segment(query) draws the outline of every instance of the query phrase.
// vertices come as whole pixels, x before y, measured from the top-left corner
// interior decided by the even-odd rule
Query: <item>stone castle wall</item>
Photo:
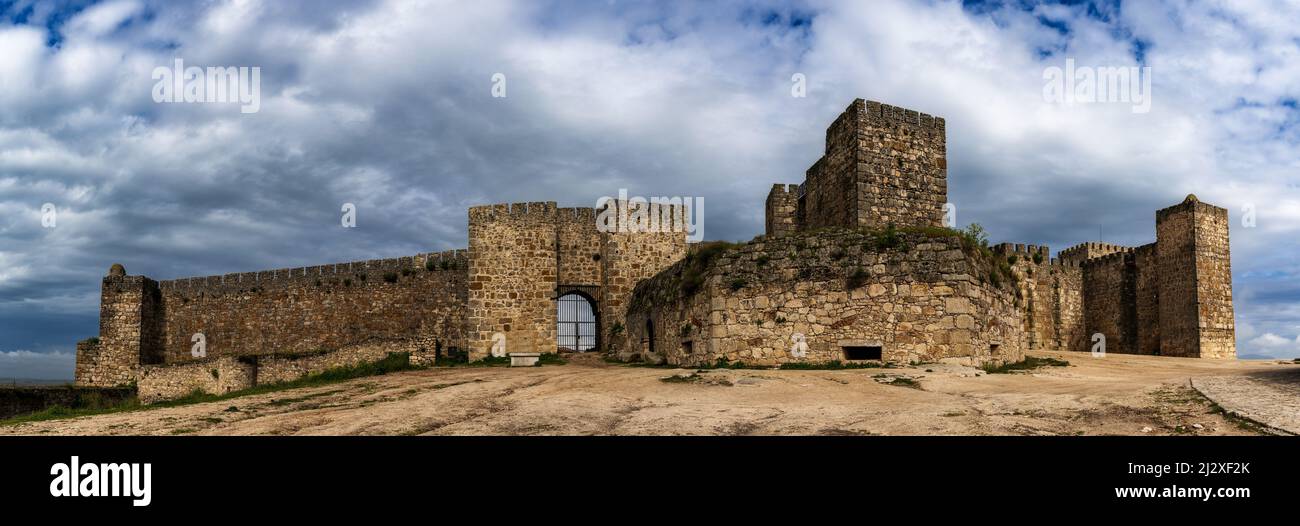
[[[80,386],[107,387],[125,386],[133,383],[136,368],[144,363],[158,363],[162,361],[162,329],[157,307],[161,301],[161,292],[157,282],[143,276],[127,276],[121,265],[114,265],[107,276],[102,279],[99,336],[78,343],[75,371],[76,384]]]
[[[1082,270],[1076,263],[1049,258],[1051,250],[1046,246],[1002,243],[991,247],[993,253],[1006,261],[1016,276],[1021,298],[1026,300],[1023,314],[1029,349],[1077,349],[1083,344],[1084,314],[1082,292]]]
[[[507,352],[557,352],[557,294],[577,289],[595,301],[601,343],[617,341],[612,332],[623,326],[626,301],[636,283],[681,259],[686,254],[686,231],[672,231],[673,222],[684,221],[684,209],[677,206],[645,207],[645,212],[670,221],[665,231],[617,231],[618,224],[629,225],[640,205],[612,200],[602,208],[556,208],[555,202],[521,203],[470,208],[469,217],[470,266],[468,304],[468,346],[471,360],[489,356],[495,333],[505,336]],[[597,229],[597,221],[605,217],[621,217],[610,232]]]
[[[1082,264],[1084,261],[1114,253],[1131,250],[1131,247],[1100,242],[1085,242],[1060,251],[1057,258],[1064,262],[1078,264]]]
[[[1083,279],[1085,308],[1085,332],[1090,335],[1099,333],[1106,336],[1106,352],[1128,354],[1136,354],[1139,329],[1137,321],[1136,302],[1137,275],[1135,257],[1131,249],[1083,261]]]
[[[1157,245],[1155,259],[1158,265],[1159,303],[1159,330],[1162,337],[1161,355],[1226,358],[1235,357],[1235,324],[1233,318],[1227,210],[1206,204],[1189,195],[1185,202],[1157,211]]]
[[[770,191],[765,203],[765,231],[767,235],[772,236],[784,235],[797,231],[801,222],[799,215],[799,184],[775,184]]]
[[[156,282],[144,276],[110,275],[104,278],[99,337],[78,344],[77,385],[108,387],[133,383],[141,366],[157,364],[181,364],[199,359],[192,354],[195,333],[204,335],[206,358],[272,354],[295,354],[339,348],[375,338],[386,339],[428,338],[434,345],[423,352],[464,346],[463,337],[467,258],[463,250],[400,258]]]
[[[1137,333],[1136,354],[1155,355],[1161,354],[1161,339],[1159,317],[1159,269],[1156,257],[1157,244],[1151,243],[1133,249],[1135,304],[1133,308]]]
[[[397,339],[423,334],[438,338],[445,347],[463,347],[461,339],[465,296],[466,256],[463,250],[408,257],[159,282],[163,301],[165,363],[191,361],[192,335],[203,333],[208,356],[278,353],[290,354],[337,348],[374,338]]]
[[[805,173],[804,194],[798,205],[799,229],[816,229],[829,226],[855,227],[914,226],[940,226],[947,197],[946,131],[944,119],[903,108],[857,99],[827,129],[824,155]],[[782,207],[776,207],[769,216],[769,235],[777,235],[785,223],[788,212]]]
[[[1203,203],[1196,203],[1193,207],[1195,214],[1196,239],[1195,246],[1195,265],[1197,280],[1198,327],[1200,331],[1199,357],[1235,358],[1235,318],[1233,309],[1228,216],[1227,210]]]
[[[488,356],[496,333],[505,335],[508,352],[552,352],[556,345],[557,312],[553,306],[558,273],[557,242],[557,208],[553,202],[472,207],[469,211],[469,270],[467,326],[468,348],[472,360]]]
[[[881,248],[872,234],[853,229],[832,229],[816,233],[767,238],[728,250],[706,263],[700,251],[639,285],[628,315],[629,353],[674,364],[701,365],[723,360],[756,365],[847,360],[844,347],[879,346],[884,361],[908,363],[956,359],[975,365],[1020,361],[1027,340],[1021,326],[1020,303],[1010,281],[995,285],[986,278],[993,271],[988,260],[967,253],[958,237],[903,233],[897,246]],[[797,334],[804,335],[808,356],[796,357],[791,351]]]

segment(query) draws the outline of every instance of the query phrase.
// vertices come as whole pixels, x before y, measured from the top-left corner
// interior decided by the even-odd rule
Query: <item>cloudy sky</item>
[[[1239,355],[1300,356],[1300,70],[1300,5],[1293,1],[1096,3],[1066,6],[967,2],[731,2],[367,1],[343,2],[118,0],[97,2],[0,1],[0,377],[71,378],[75,341],[97,334],[99,282],[111,263],[159,279],[397,256],[465,247],[466,206],[496,202],[554,200],[565,206],[586,206],[625,187],[634,195],[701,196],[707,201],[706,238],[746,240],[762,231],[764,197],[772,182],[797,183],[821,151],[825,127],[855,97],[877,100],[941,116],[948,122],[949,190],[961,223],[980,222],[996,241],[1048,244],[1055,250],[1089,239],[1136,245],[1154,241],[1154,211],[1191,194],[1230,210]],[[188,66],[257,66],[261,72],[260,112],[242,114],[238,104],[159,104],[153,100],[154,70],[179,58]],[[1067,58],[1080,66],[1151,67],[1152,109],[1136,114],[1128,103],[1062,105],[1044,98],[1044,68],[1064,67]],[[357,204],[357,229],[339,226],[341,204]],[[806,77],[807,97],[791,96],[793,75]],[[57,207],[54,229],[41,224],[46,202]],[[491,96],[496,73],[504,74],[506,97]],[[1240,223],[1246,205],[1257,210],[1253,229]]]

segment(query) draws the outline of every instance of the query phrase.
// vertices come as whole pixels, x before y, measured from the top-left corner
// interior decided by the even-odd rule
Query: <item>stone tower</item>
[[[1215,358],[1235,358],[1235,326],[1232,301],[1228,222],[1228,210],[1201,202],[1193,195],[1189,195],[1182,203],[1157,211],[1157,227],[1156,260],[1159,284],[1159,332],[1161,340],[1160,354],[1168,356]]]
[[[133,383],[137,369],[144,364],[163,362],[162,336],[163,328],[160,290],[157,282],[144,276],[129,276],[122,265],[114,264],[102,281],[100,327],[98,337],[78,342],[75,375],[77,386],[114,387]]]
[[[768,196],[768,236],[786,232],[783,225],[794,224],[797,230],[836,226],[941,226],[947,195],[946,131],[944,119],[898,107],[857,99],[827,128],[824,155],[807,170],[805,182],[797,188],[795,211],[783,205],[789,190],[777,184]]]

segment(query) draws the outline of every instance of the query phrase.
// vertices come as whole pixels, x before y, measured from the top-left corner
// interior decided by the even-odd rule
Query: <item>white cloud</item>
[[[40,353],[24,350],[0,351],[0,378],[53,379],[72,379],[75,365],[75,354],[67,352]]]
[[[133,0],[117,0],[94,5],[72,18],[64,27],[63,33],[76,37],[101,37],[110,33],[133,16],[140,12],[143,6],[140,2]]]

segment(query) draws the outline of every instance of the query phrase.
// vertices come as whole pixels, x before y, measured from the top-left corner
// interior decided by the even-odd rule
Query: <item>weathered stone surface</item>
[[[638,348],[642,357],[658,356],[673,364],[700,365],[725,360],[765,366],[799,361],[820,362],[849,359],[844,347],[880,346],[882,359],[893,363],[932,362],[948,357],[969,356],[975,364],[996,364],[1020,360],[1026,341],[1021,322],[1022,305],[1011,282],[996,284],[969,276],[989,276],[992,259],[975,246],[966,257],[960,238],[952,235],[937,237],[919,233],[900,233],[898,247],[883,249],[874,247],[875,234],[861,230],[831,228],[812,233],[797,233],[729,249],[700,269],[699,262],[688,259],[639,284],[627,315],[629,348]],[[935,270],[953,249],[964,256],[955,263],[962,271],[951,275]],[[703,286],[693,292],[684,288],[683,276],[702,272]],[[860,271],[879,265],[892,271],[881,273]],[[864,295],[852,294],[857,290],[869,291]]]

